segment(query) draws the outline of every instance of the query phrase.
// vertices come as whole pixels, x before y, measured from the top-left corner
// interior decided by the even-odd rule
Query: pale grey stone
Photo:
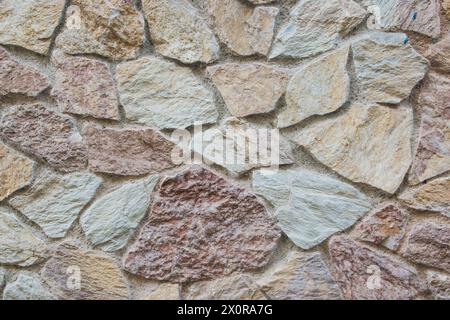
[[[40,278],[37,275],[29,273],[21,273],[14,282],[7,284],[4,290],[3,297],[4,300],[57,300],[57,298],[46,288],[43,285]]]
[[[434,299],[439,300],[450,300],[450,276],[444,273],[437,272],[433,271],[427,271],[427,278],[428,286],[432,294]]]

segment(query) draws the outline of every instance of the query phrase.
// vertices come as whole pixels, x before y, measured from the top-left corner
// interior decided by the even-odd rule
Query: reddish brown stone
[[[14,107],[3,116],[0,127],[0,136],[9,143],[13,144],[23,151],[30,153],[48,162],[49,165],[63,172],[70,172],[83,169],[87,163],[86,148],[72,120],[57,113],[47,108],[41,104],[32,104],[30,105],[22,105]]]
[[[430,60],[432,67],[441,71],[446,72],[450,72],[450,35],[448,35],[439,42],[431,46],[429,50],[425,56]]]
[[[125,257],[124,267],[128,272],[147,278],[175,282],[185,282],[201,280],[224,276],[236,271],[247,271],[265,266],[269,261],[280,237],[280,232],[262,204],[255,195],[230,184],[226,180],[201,167],[194,167],[186,171],[163,181],[150,213],[149,219],[143,228],[137,241]]]
[[[417,271],[413,268],[384,254],[379,253],[361,245],[346,236],[338,236],[331,239],[329,246],[333,276],[340,286],[346,299],[353,299],[362,300],[371,299],[392,300],[413,299],[426,290],[426,286],[419,278]]]
[[[158,172],[175,166],[171,159],[171,155],[176,146],[171,142],[167,140],[157,132],[151,129],[143,129],[139,130],[102,128],[90,125],[85,128],[83,132],[88,148],[89,166],[92,171],[127,176],[135,176]]]

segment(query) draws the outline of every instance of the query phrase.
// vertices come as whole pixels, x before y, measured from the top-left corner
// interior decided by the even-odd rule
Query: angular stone
[[[136,230],[140,222],[146,213],[151,201],[151,194],[155,186],[159,179],[156,175],[152,177],[142,180],[126,184],[98,199],[81,217],[80,223],[84,233],[89,242],[105,251],[115,251],[124,247],[132,235]]]
[[[235,54],[243,56],[260,55],[267,55],[269,51],[274,33],[275,24],[275,20],[280,10],[275,7],[255,7],[247,5],[238,0],[207,0],[209,13],[212,18],[216,34],[222,43],[223,43]]]
[[[33,176],[34,162],[31,160],[21,155],[14,150],[1,143],[0,144],[0,182],[1,180],[0,189],[0,201],[1,201],[8,197],[16,191],[29,185]]]
[[[400,106],[395,108],[379,105],[365,105],[358,103],[353,103],[345,113],[336,117],[329,118],[310,125],[301,131],[293,132],[293,140],[307,149],[315,158],[341,175],[355,182],[365,183],[390,193],[394,193],[401,184],[412,162],[411,149],[411,139],[413,132],[413,113],[410,107]]]
[[[34,182],[31,188],[24,193],[9,200],[9,204],[19,211],[29,219],[41,227],[46,235],[52,238],[61,238],[65,236],[79,215],[81,211],[93,197],[103,181],[94,175],[82,172],[63,175],[58,175],[54,174],[49,171],[44,171]]]
[[[437,43],[430,46],[426,54],[427,59],[430,61],[432,67],[437,70],[443,72],[450,73],[450,35],[447,35],[442,38],[442,40]]]
[[[403,250],[403,256],[416,263],[441,269],[447,272],[450,272],[450,225],[440,224],[432,222],[421,222],[414,226],[409,235]]]
[[[261,268],[268,263],[277,244],[280,234],[275,222],[255,195],[231,184],[222,178],[203,168],[194,166],[172,178],[168,178],[162,182],[148,218],[136,242],[125,256],[123,266],[129,272],[146,278],[179,283],[215,278],[239,272]]]
[[[180,300],[180,289],[178,284],[169,284],[165,283],[160,285],[159,285],[157,289],[155,290],[149,295],[145,297],[145,300]]]
[[[450,217],[450,176],[445,178],[440,178],[414,188],[408,189],[397,197],[404,202],[408,206],[418,210],[438,212]]]
[[[175,59],[187,64],[199,62],[206,63],[210,63],[218,59],[220,49],[214,34],[209,28],[207,24],[202,18],[195,7],[188,0],[144,0],[142,4],[149,26],[151,40],[157,52],[164,56]]]
[[[435,300],[450,300],[450,276],[446,274],[440,273],[433,271],[427,271],[427,278],[428,286]]]
[[[276,37],[269,57],[270,59],[279,58],[307,58],[332,49],[337,45],[339,40],[347,35],[360,24],[364,21],[366,14],[365,10],[352,0],[300,0],[297,4],[291,11],[289,21],[281,28]]]
[[[245,117],[251,115],[267,113],[272,112],[276,107],[277,102],[285,92],[288,79],[288,74],[275,68],[258,63],[240,64],[230,63],[220,65],[207,68],[207,72],[220,92],[230,113],[234,116],[239,117]]]
[[[331,258],[331,263],[333,276],[341,287],[345,299],[362,300],[401,300],[414,299],[426,291],[426,285],[420,279],[416,270],[408,265],[398,260],[395,260],[386,255],[365,247],[345,236],[337,236],[332,238],[329,244],[329,251]]]
[[[33,97],[38,95],[49,87],[49,82],[45,75],[44,75],[34,68],[18,62],[9,55],[7,51],[0,47],[0,96],[11,94],[22,94]]]
[[[99,251],[95,251],[91,250],[87,251],[80,250],[75,244],[63,243],[56,251],[44,266],[42,273],[42,278],[57,296],[62,299],[69,300],[123,300],[128,298],[128,288],[125,279],[116,264],[110,257]],[[78,282],[78,277],[80,277],[81,282]]]
[[[30,228],[19,221],[10,210],[4,207],[0,207],[0,264],[13,265],[17,265],[23,267],[27,267],[40,262],[48,255],[46,244],[35,236]]]
[[[65,0],[3,0],[0,7],[0,43],[8,45],[13,45],[22,47],[36,52],[46,56],[49,50],[54,32],[58,25],[65,5]]]
[[[38,103],[36,104],[22,105],[16,106],[9,110],[3,115],[0,127],[0,136],[6,141],[17,146],[20,150],[31,154],[45,161],[54,168],[63,172],[70,172],[83,169],[87,161],[86,148],[72,120],[57,113],[45,107],[43,104]]]
[[[218,113],[214,103],[213,95],[192,72],[189,68],[179,66],[174,63],[154,57],[145,57],[140,59],[119,64],[116,73],[120,98],[125,110],[126,117],[133,122],[161,128],[185,128],[191,125],[213,123],[217,121]]]
[[[349,100],[350,86],[350,79],[347,71],[347,67],[349,48],[345,47],[330,54],[296,72],[291,79],[287,88],[286,99],[287,108],[280,113],[278,117],[278,128],[284,128],[296,124],[314,115],[324,115],[335,111],[345,104]]]
[[[36,275],[31,273],[21,273],[14,282],[7,284],[4,290],[3,297],[4,300],[56,300],[56,297],[47,290],[43,285],[40,278]]]
[[[92,171],[127,176],[137,176],[152,173],[157,173],[163,170],[174,167],[171,157],[172,151],[176,150],[176,146],[156,131],[149,129],[123,129],[103,128],[93,125],[89,125],[84,128],[83,133],[88,149],[89,167]]]
[[[106,63],[95,60],[82,57],[65,57],[62,55],[53,59],[57,67],[55,78],[55,84],[51,93],[57,101],[59,106],[64,112],[85,116],[90,116],[101,119],[106,119],[119,120],[119,103],[115,83]]]
[[[358,224],[356,226],[354,232],[354,236],[359,240],[383,246],[394,251],[398,249],[406,231],[407,224],[409,220],[409,214],[394,204],[385,204],[374,210],[368,215]]]
[[[286,258],[269,267],[264,273],[262,277],[258,278],[257,283],[261,289],[270,299],[279,300],[340,300],[341,296],[340,289],[332,278],[327,266],[321,256],[319,252],[303,253],[296,250],[292,250],[287,254]]]
[[[379,33],[373,33],[367,38],[354,43],[352,46],[356,77],[356,83],[359,91],[359,95],[367,102],[374,102],[392,104],[397,104],[409,97],[413,88],[423,79],[428,70],[428,61],[413,49],[410,44],[405,43],[407,36],[399,33],[395,34],[378,32]]]
[[[298,246],[304,249],[309,249],[321,243],[334,234],[350,227],[361,217],[371,209],[369,199],[356,189],[350,185],[329,177],[307,170],[293,170],[289,169],[272,173],[257,171],[253,173],[253,188],[256,193],[264,197],[275,207],[279,225],[286,235]]]

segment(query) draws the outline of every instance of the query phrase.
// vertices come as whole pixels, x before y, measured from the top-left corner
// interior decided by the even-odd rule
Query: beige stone
[[[146,296],[144,300],[180,300],[180,289],[178,284],[170,284],[164,283],[160,285],[153,291],[153,292]]]
[[[433,69],[446,73],[450,73],[450,34],[448,34],[442,38],[442,40],[430,46],[428,50],[425,55],[430,62]]]

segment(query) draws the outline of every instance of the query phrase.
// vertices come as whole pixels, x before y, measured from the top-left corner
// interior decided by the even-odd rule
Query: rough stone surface
[[[290,13],[289,21],[282,27],[275,38],[269,58],[306,58],[333,49],[341,38],[347,35],[360,24],[361,24],[366,16],[365,10],[352,0],[300,0],[293,8]]]
[[[47,247],[43,241],[39,239],[34,235],[29,227],[21,223],[14,215],[10,209],[4,207],[0,207],[0,264],[11,265],[17,265],[23,267],[30,266],[40,262],[47,257]]]
[[[408,265],[402,262],[393,259],[384,254],[372,250],[357,243],[346,236],[338,236],[331,239],[329,246],[329,252],[331,257],[332,273],[342,290],[345,299],[367,300],[403,300],[416,298],[426,290],[426,286],[420,279],[416,270]]]
[[[2,44],[19,46],[36,52],[43,55],[47,54],[49,50],[54,32],[58,25],[65,5],[65,0],[3,0],[0,7],[0,43]]]
[[[448,18],[450,21],[450,0],[443,0],[443,3],[442,4]]]
[[[4,290],[3,297],[4,300],[56,300],[56,297],[47,290],[42,283],[40,278],[33,274],[25,273],[21,273],[14,282],[7,284]]]
[[[253,188],[256,193],[264,197],[275,207],[279,225],[286,235],[298,246],[304,249],[309,249],[319,244],[335,233],[346,229],[353,225],[357,220],[370,210],[371,206],[369,199],[355,188],[332,178],[307,170],[290,169],[273,173],[267,173],[263,171],[256,171],[253,175]]]
[[[275,110],[277,102],[285,92],[288,78],[286,73],[275,68],[259,63],[240,64],[234,63],[229,63],[211,67],[206,69],[213,82],[220,92],[230,113],[234,116],[239,117],[245,117],[250,115],[268,113]]]
[[[235,271],[247,271],[265,266],[269,261],[280,237],[280,232],[264,207],[257,199],[255,195],[231,184],[222,178],[203,168],[195,166],[163,182],[155,199],[149,217],[136,242],[125,256],[124,267],[128,272],[147,278],[175,282],[184,282],[209,279],[227,275]]]
[[[378,32],[353,44],[352,46],[356,77],[356,83],[361,97],[364,101],[392,104],[398,104],[409,96],[412,90],[424,77],[428,69],[428,61],[414,50],[410,44],[406,43],[407,35],[399,33],[395,34]]]
[[[121,101],[124,107],[127,119],[139,123],[160,128],[185,128],[191,125],[213,123],[217,121],[218,115],[212,94],[192,72],[189,68],[181,67],[171,62],[154,57],[146,57],[136,60],[122,63],[117,67],[116,74]]]
[[[145,297],[145,300],[180,300],[180,289],[178,284],[169,284],[165,283],[160,285],[159,285],[157,289],[155,290],[149,295]]]
[[[84,207],[93,197],[100,186],[102,181],[101,179],[91,174],[81,172],[73,173],[61,176],[45,170],[33,183],[32,187],[24,193],[14,197],[8,201],[11,205],[42,228],[45,234],[51,238],[61,238],[65,236]]]
[[[212,18],[215,31],[220,41],[223,43],[235,54],[243,56],[260,55],[267,55],[269,51],[274,33],[275,21],[280,9],[273,7],[255,7],[247,5],[238,0],[224,0],[220,1],[212,0],[207,0],[209,14]]]
[[[195,7],[188,0],[144,0],[142,4],[149,25],[151,40],[157,52],[164,56],[176,59],[184,63],[193,63],[197,62],[210,63],[218,59],[220,48],[214,35]]]
[[[450,73],[450,34],[443,37],[442,40],[435,44],[431,45],[429,49],[426,54],[426,56],[429,60],[433,68],[439,71]]]
[[[124,247],[137,228],[140,222],[146,213],[151,201],[151,194],[155,185],[158,181],[159,177],[153,176],[146,179],[126,184],[98,199],[83,215],[80,220],[80,224],[87,239],[95,246],[107,251],[115,251]]]
[[[86,153],[86,148],[72,120],[53,111],[38,103],[39,104],[23,105],[16,106],[4,113],[0,126],[0,137],[6,141],[17,146],[21,150],[31,154],[45,161],[54,168],[63,172],[70,172],[83,169],[85,167],[87,158]]]
[[[38,95],[49,87],[49,82],[47,77],[34,68],[21,63],[12,58],[4,48],[0,47],[0,97],[9,94],[22,94],[33,97]]]
[[[393,108],[380,105],[365,105],[354,102],[344,114],[315,123],[298,132],[294,132],[293,140],[308,149],[316,159],[334,170],[341,175],[355,182],[365,183],[390,193],[394,193],[402,182],[412,162],[411,149],[411,139],[413,132],[413,113],[410,107],[400,107]]]
[[[345,104],[349,100],[350,86],[350,79],[347,71],[347,67],[349,48],[345,48],[338,50],[327,56],[318,60],[296,72],[291,79],[287,88],[286,101],[287,108],[280,113],[278,117],[278,128],[284,128],[296,124],[314,115],[324,115],[335,111]]]
[[[48,260],[42,271],[42,278],[57,296],[62,299],[77,300],[122,300],[128,298],[128,290],[127,285],[123,276],[113,260],[108,256],[98,251],[84,251],[72,244],[64,243],[56,250],[51,259]],[[81,282],[77,283],[77,276],[81,276]]]
[[[450,300],[450,277],[449,275],[433,271],[429,271],[427,274],[427,278],[428,286],[435,300]]]
[[[59,35],[56,40],[56,47],[61,49],[65,52],[71,54],[97,54],[114,60],[129,59],[135,58],[143,44],[144,40],[144,19],[135,7],[134,1],[125,0],[101,0],[97,1],[85,0],[73,0],[67,11],[66,24],[64,30]]]
[[[176,148],[174,144],[166,139],[156,131],[149,129],[123,129],[103,128],[93,125],[89,125],[84,128],[83,133],[88,148],[89,166],[92,171],[127,176],[137,176],[152,173],[156,173],[174,167],[171,158],[172,151]]]

